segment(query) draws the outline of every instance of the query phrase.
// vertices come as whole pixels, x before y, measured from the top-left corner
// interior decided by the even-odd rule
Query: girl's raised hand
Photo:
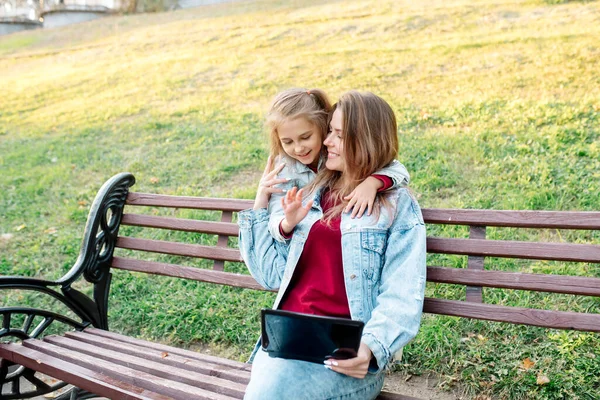
[[[277,178],[277,174],[282,170],[285,165],[282,163],[273,169],[274,160],[272,156],[269,157],[262,176],[258,186],[253,209],[267,208],[271,194],[276,193],[284,193],[282,189],[275,187],[275,185],[282,183],[287,182],[287,178]]]
[[[308,201],[304,207],[302,204],[303,189],[298,190],[295,186],[285,194],[286,195],[281,199],[282,206],[285,216],[281,223],[281,228],[285,234],[290,234],[298,223],[305,218],[313,204],[313,200]]]

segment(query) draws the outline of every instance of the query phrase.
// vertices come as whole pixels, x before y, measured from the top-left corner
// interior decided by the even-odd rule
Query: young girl
[[[302,188],[314,180],[317,171],[323,167],[325,156],[324,140],[328,129],[328,117],[332,108],[326,93],[319,89],[302,89],[296,88],[283,91],[276,95],[267,116],[267,123],[270,133],[271,155],[256,195],[254,209],[258,209],[268,207],[270,214],[269,230],[275,239],[282,242],[286,239],[281,235],[280,224],[283,219],[283,212],[281,208],[281,199],[284,193],[294,187]],[[384,190],[397,186],[407,186],[410,177],[404,166],[396,160],[392,160],[372,176],[364,177],[352,192],[347,194],[348,203],[345,212],[352,211],[351,217],[361,217],[365,211],[370,214],[378,190]]]
[[[346,360],[325,360],[323,365],[303,361],[271,357],[258,346],[253,354],[253,364],[250,382],[246,391],[246,399],[375,399],[383,386],[384,371],[392,356],[415,336],[420,324],[424,294],[426,266],[425,228],[419,206],[406,187],[378,194],[372,215],[353,220],[344,210],[347,204],[345,198],[363,180],[395,159],[398,145],[396,121],[392,109],[385,101],[371,93],[348,92],[341,97],[332,116],[329,133],[324,143],[327,149],[326,168],[320,171],[313,183],[305,189],[313,199],[302,205],[302,192],[294,189],[287,192],[282,202],[284,234],[292,233],[292,239],[285,245],[275,241],[267,231],[268,213],[266,209],[246,210],[239,214],[240,248],[244,259],[253,276],[266,288],[279,289],[273,308],[312,314],[351,318],[365,323],[358,355]]]

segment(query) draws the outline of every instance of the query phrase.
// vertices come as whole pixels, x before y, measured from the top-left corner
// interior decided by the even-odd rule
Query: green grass
[[[401,143],[400,159],[412,174],[412,187],[423,207],[553,210],[600,210],[600,6],[598,2],[430,0],[426,3],[405,1],[271,1],[263,0],[152,14],[117,16],[56,29],[33,31],[0,37],[0,236],[0,274],[58,278],[70,268],[76,258],[89,206],[102,182],[117,172],[130,171],[138,178],[134,190],[170,194],[251,198],[268,152],[262,120],[271,98],[280,89],[296,86],[325,88],[334,100],[349,88],[371,90],[391,102],[398,118]],[[556,331],[428,315],[416,340],[406,349],[404,361],[396,368],[408,374],[438,373],[442,378],[442,389],[456,388],[468,396],[477,394],[510,399],[594,399],[600,391],[600,342],[597,334]],[[135,274],[114,273],[109,324],[116,331],[190,347],[202,343],[230,349],[232,358],[245,359],[258,335],[257,309],[272,303],[273,295]],[[576,298],[509,291],[485,290],[487,302],[599,313],[599,298]],[[487,268],[600,277],[599,264],[525,262],[491,259]],[[599,232],[518,232],[508,229],[489,229],[488,236],[500,239],[531,239],[600,243]],[[465,289],[449,285],[429,285],[427,294],[462,299]],[[465,258],[432,256],[429,264],[464,267]],[[468,233],[464,228],[435,228],[433,234],[463,237]],[[28,294],[11,297],[3,294],[2,301],[34,302]],[[178,239],[190,242],[212,239],[182,234]],[[521,366],[527,357],[536,364],[528,370]],[[536,381],[541,374],[551,381],[541,386]]]

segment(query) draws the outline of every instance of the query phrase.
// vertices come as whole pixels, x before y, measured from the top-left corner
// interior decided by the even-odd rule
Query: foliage
[[[349,88],[368,89],[389,100],[398,115],[402,161],[412,174],[412,187],[423,207],[572,210],[600,210],[600,76],[596,70],[600,59],[598,2],[572,2],[555,6],[528,0],[509,2],[482,0],[473,2],[432,0],[426,5],[408,1],[260,1],[210,6],[164,13],[116,16],[57,29],[17,33],[0,38],[0,189],[0,274],[58,278],[70,268],[76,258],[89,205],[101,184],[116,172],[129,171],[136,176],[135,192],[252,198],[268,150],[262,120],[271,97],[280,89],[296,86],[325,88],[334,99]],[[402,372],[419,374],[432,371],[442,375],[444,388],[459,386],[466,394],[482,394],[503,398],[592,399],[600,390],[597,374],[600,354],[598,335],[426,316],[419,337],[406,349]],[[271,303],[273,295],[142,275],[115,272],[109,323],[117,331],[191,347],[199,342],[235,348],[234,358],[245,359],[258,333],[257,310]],[[485,290],[485,299],[491,303],[598,312],[599,299]],[[489,260],[488,268],[600,277],[598,265]],[[599,232],[518,234],[508,228],[488,231],[493,238],[600,243]],[[462,299],[465,289],[446,285],[430,285],[427,294]],[[458,257],[431,257],[430,264],[464,267],[465,259]],[[458,229],[430,233],[464,236],[466,231]],[[191,235],[183,241],[210,240]]]

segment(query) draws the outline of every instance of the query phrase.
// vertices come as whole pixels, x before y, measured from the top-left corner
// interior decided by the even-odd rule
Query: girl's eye
[[[303,137],[302,140],[306,140],[310,139],[312,135],[308,135],[310,136]]]

